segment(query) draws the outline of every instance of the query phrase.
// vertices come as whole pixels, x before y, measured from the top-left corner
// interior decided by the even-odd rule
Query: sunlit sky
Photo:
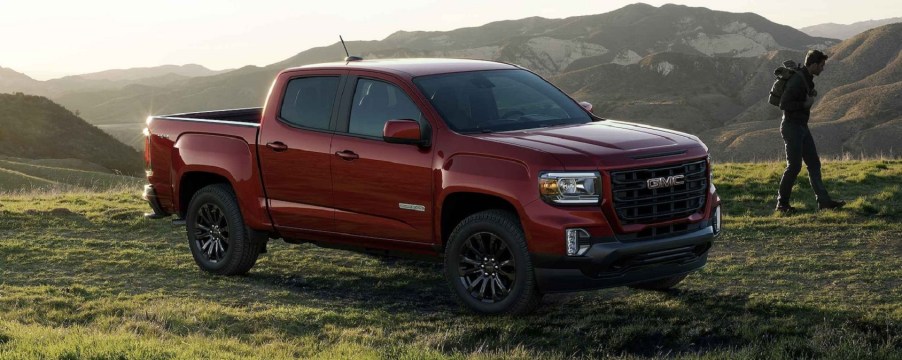
[[[0,0],[0,67],[10,68],[40,80],[112,69],[195,63],[215,70],[252,65],[262,66],[280,61],[309,48],[333,44],[341,33],[346,40],[381,40],[397,30],[442,31],[482,25],[489,22],[537,16],[554,18],[605,13],[637,1],[605,0],[530,0],[508,1],[468,0],[427,0],[407,1],[385,0],[308,1],[298,0],[159,0],[145,1],[111,0],[49,1],[37,0]],[[820,0],[798,1],[774,0],[687,0],[683,1],[643,1],[654,6],[672,3],[732,12],[754,12],[778,23],[798,28],[828,22],[847,24],[860,21],[902,16],[902,0]]]

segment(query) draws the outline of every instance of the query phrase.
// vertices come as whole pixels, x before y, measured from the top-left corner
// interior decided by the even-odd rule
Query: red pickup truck
[[[707,148],[697,137],[669,130],[595,117],[588,103],[579,103],[539,76],[519,66],[491,61],[436,59],[356,60],[284,69],[274,81],[265,107],[149,117],[145,131],[146,199],[152,208],[151,218],[172,217],[185,224],[190,250],[200,269],[222,275],[246,274],[272,239],[381,254],[426,257],[444,262],[444,276],[461,303],[480,313],[524,313],[536,307],[543,293],[623,286],[650,289],[668,289],[705,264],[708,252],[721,229],[720,200],[712,183]]]

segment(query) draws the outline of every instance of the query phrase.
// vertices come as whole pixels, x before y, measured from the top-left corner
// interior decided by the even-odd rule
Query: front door
[[[432,171],[432,148],[421,148],[413,145],[391,144],[382,140],[382,132],[385,121],[392,119],[410,119],[419,121],[423,127],[427,124],[418,106],[403,89],[387,81],[386,75],[360,73],[349,77],[347,87],[354,95],[346,94],[342,114],[331,148],[332,179],[335,209],[335,228],[337,232],[364,237],[422,243],[432,243],[433,194]]]

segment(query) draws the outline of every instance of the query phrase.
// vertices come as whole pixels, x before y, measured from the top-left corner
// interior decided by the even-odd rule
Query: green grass
[[[814,212],[814,198],[802,175],[793,205],[802,211],[786,217],[772,211],[781,164],[716,164],[714,178],[725,203],[725,234],[715,243],[707,267],[686,279],[675,291],[662,293],[622,288],[548,296],[536,314],[520,317],[485,317],[473,315],[454,303],[436,264],[379,258],[274,241],[248,276],[218,277],[199,272],[190,256],[182,229],[140,217],[147,208],[138,198],[139,187],[128,190],[0,195],[0,359],[90,359],[365,358],[413,359],[474,358],[565,359],[574,358],[769,358],[898,359],[902,357],[902,160],[826,163],[825,179],[835,197],[852,200],[846,210]]]
[[[64,167],[32,164],[21,161],[5,159],[0,159],[0,193],[35,193],[53,191],[72,191],[84,190],[105,191],[112,188],[135,188],[140,189],[143,180],[139,178]]]

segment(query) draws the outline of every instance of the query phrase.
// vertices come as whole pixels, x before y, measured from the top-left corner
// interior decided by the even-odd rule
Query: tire
[[[191,252],[196,263],[202,270],[219,275],[238,275],[247,273],[254,266],[262,247],[253,241],[246,228],[235,196],[231,188],[225,184],[213,184],[205,187],[196,192],[189,203],[186,219],[187,238]]]
[[[646,290],[663,291],[670,290],[678,284],[688,276],[688,274],[681,274],[656,280],[629,285],[629,287],[636,289]]]
[[[445,276],[452,291],[460,303],[478,313],[487,314],[524,314],[533,311],[541,300],[541,294],[538,290],[531,261],[523,231],[517,218],[508,212],[500,210],[487,210],[468,216],[455,227],[450,236],[445,252]]]

